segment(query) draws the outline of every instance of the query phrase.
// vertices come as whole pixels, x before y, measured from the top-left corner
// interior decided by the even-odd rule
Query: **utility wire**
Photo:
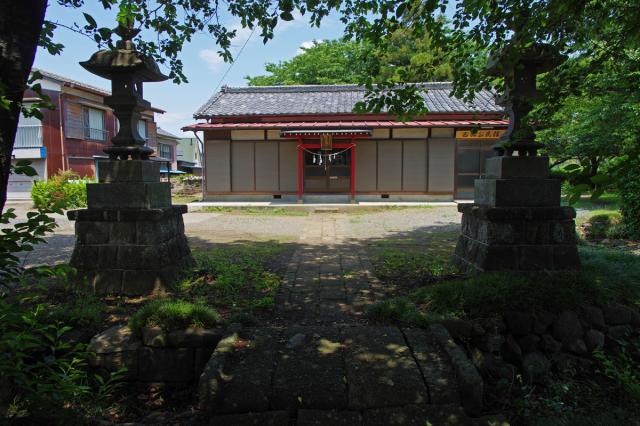
[[[257,26],[254,26],[254,27],[235,57],[221,78],[214,90],[213,93],[217,93],[224,80],[235,64],[239,58],[249,41],[253,35],[257,28]]]

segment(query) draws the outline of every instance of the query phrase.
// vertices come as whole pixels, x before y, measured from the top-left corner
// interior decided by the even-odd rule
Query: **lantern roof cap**
[[[566,56],[561,54],[556,47],[550,44],[542,43],[535,43],[529,46],[520,48],[513,42],[489,57],[488,63],[486,69],[487,75],[494,76],[504,76],[512,72],[519,63],[527,67],[535,67],[537,73],[543,73],[555,68],[566,60]]]
[[[81,66],[90,72],[103,78],[110,79],[117,75],[131,74],[136,81],[147,82],[158,82],[167,80],[169,77],[163,74],[159,69],[158,65],[152,58],[141,53],[136,50],[132,40],[141,30],[119,24],[113,31],[122,38],[116,44],[115,49],[105,49],[95,52],[88,61],[79,62]]]

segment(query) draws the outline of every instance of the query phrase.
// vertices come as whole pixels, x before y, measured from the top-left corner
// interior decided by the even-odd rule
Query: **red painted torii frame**
[[[304,160],[303,149],[320,149],[320,143],[304,143],[304,136],[297,135],[298,145],[298,201],[302,200],[304,191]],[[360,138],[367,138],[371,135],[340,135],[350,139],[351,143],[333,143],[333,147],[347,149],[351,149],[351,159],[350,182],[350,191],[351,199],[355,200],[355,167],[356,169],[355,152],[356,146],[355,139]],[[314,134],[309,138],[317,138]]]

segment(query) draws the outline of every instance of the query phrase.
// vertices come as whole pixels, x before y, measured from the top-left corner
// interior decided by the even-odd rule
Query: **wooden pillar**
[[[302,202],[303,192],[303,183],[304,185],[303,176],[303,141],[302,137],[298,137],[298,202]]]
[[[355,143],[355,139],[352,135],[351,140],[352,145],[351,150],[351,171],[350,182],[351,200],[354,201],[355,199],[355,169],[356,165],[355,160],[355,153],[356,155],[355,149],[356,145]]]

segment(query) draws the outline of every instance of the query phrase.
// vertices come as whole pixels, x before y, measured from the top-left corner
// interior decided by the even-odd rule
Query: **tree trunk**
[[[45,15],[48,0],[0,0],[0,95],[5,96],[10,102],[10,109],[0,108],[0,213],[4,210],[6,200],[12,153],[20,114],[20,104],[33,63]]]

